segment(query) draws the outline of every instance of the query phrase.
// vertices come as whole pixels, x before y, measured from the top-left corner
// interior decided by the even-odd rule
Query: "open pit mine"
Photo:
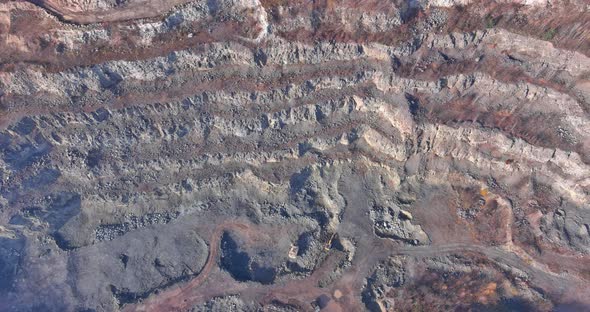
[[[0,312],[119,312],[462,311],[590,311],[590,2],[583,0],[0,0]]]

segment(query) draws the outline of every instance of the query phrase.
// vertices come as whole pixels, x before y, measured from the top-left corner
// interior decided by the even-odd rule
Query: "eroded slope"
[[[487,310],[549,310],[587,307],[590,255],[590,14],[584,2],[333,1],[52,1],[0,3],[0,189],[0,311],[291,311]]]

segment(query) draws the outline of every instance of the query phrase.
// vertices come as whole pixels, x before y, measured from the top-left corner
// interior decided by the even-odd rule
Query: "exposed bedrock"
[[[588,309],[590,271],[590,15],[586,1],[393,1],[157,0],[0,1],[0,311],[286,311],[533,310]]]

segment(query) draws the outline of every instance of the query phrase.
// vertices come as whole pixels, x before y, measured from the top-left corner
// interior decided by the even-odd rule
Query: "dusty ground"
[[[590,11],[586,1],[437,1],[107,0],[58,0],[16,1],[0,0],[0,311],[582,311],[590,309],[590,33]]]

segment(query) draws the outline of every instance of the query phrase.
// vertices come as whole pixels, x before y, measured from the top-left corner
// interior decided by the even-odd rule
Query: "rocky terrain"
[[[467,0],[289,0],[0,0],[0,311],[531,311],[590,311],[590,4],[584,0],[471,1]]]

